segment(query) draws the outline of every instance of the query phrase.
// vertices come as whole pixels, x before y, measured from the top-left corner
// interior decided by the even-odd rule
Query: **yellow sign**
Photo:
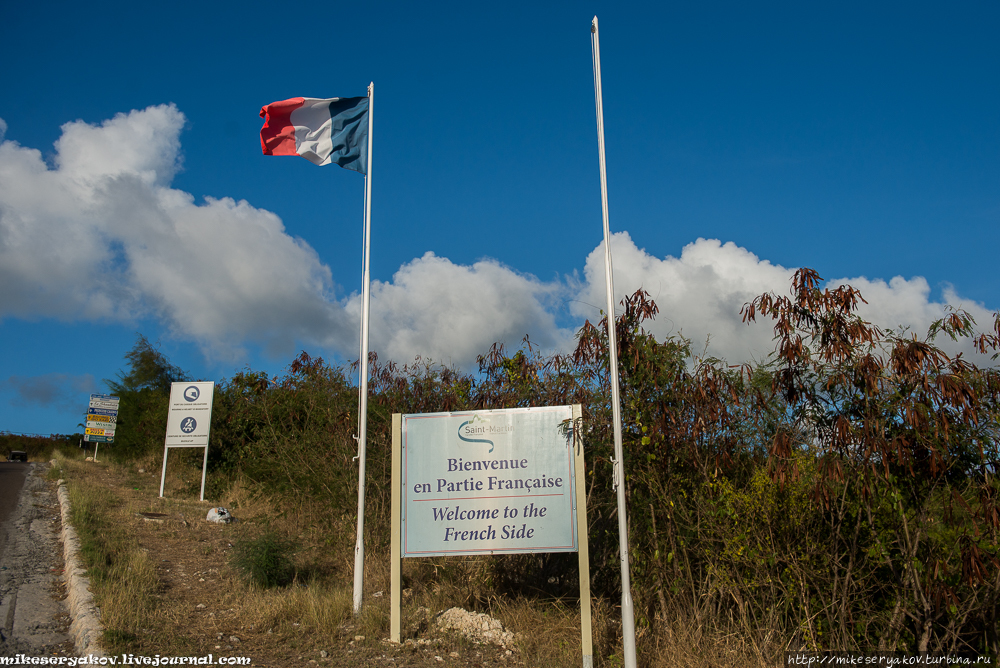
[[[109,423],[113,420],[110,416],[102,415],[94,415],[88,414],[87,421],[92,422],[105,422]]]
[[[86,435],[105,436],[113,436],[113,432],[104,429],[98,428],[86,428],[85,433]]]

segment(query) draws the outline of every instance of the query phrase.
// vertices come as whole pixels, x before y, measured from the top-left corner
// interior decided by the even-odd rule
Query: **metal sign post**
[[[207,459],[214,389],[214,381],[206,382],[172,382],[169,402],[163,462],[161,474],[160,497],[164,496],[165,479],[169,448],[204,447],[204,452],[200,499],[204,501],[207,467]]]

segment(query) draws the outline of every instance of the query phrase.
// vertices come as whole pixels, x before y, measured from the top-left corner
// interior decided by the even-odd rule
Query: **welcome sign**
[[[586,508],[584,451],[582,439],[582,405],[542,407],[486,411],[400,415],[392,415],[392,464],[390,560],[390,641],[401,642],[402,573],[403,557],[550,552],[577,552],[580,578],[581,634],[584,666],[592,666],[590,579]]]
[[[542,552],[576,552],[579,544],[576,505],[576,472],[571,428],[572,406],[558,406],[484,411],[403,415],[401,429],[401,557]]]

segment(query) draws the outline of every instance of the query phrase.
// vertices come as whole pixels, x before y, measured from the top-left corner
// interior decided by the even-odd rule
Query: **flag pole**
[[[369,85],[367,165],[365,180],[364,243],[363,276],[363,302],[361,322],[360,381],[360,394],[358,444],[359,477],[358,490],[358,511],[354,574],[353,611],[355,615],[361,613],[364,572],[364,526],[365,492],[366,434],[368,368],[368,351],[370,291],[370,213],[372,166],[373,122],[373,81]]]
[[[599,150],[604,242],[607,303],[607,321],[614,435],[613,483],[617,493],[620,559],[622,587],[622,623],[624,668],[636,668],[634,612],[630,587],[628,533],[623,465],[623,453],[616,335],[615,328],[614,294],[606,177],[605,149],[601,82],[598,20],[595,15],[591,24],[593,62]]]

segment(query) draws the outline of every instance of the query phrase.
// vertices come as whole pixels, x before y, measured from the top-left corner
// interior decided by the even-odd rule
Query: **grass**
[[[297,574],[291,556],[296,547],[295,543],[269,527],[266,531],[257,537],[240,539],[235,545],[230,564],[250,581],[262,588],[282,587],[292,583]]]
[[[153,463],[97,464],[63,458],[57,462],[70,488],[74,522],[80,536],[105,630],[104,642],[111,652],[164,653],[212,652],[231,635],[242,638],[241,651],[262,665],[290,665],[328,650],[333,665],[361,665],[362,658],[393,652],[409,657],[410,665],[437,665],[434,656],[456,653],[471,660],[487,655],[529,667],[570,668],[581,664],[580,616],[577,601],[498,596],[490,586],[490,572],[481,558],[404,560],[403,637],[433,642],[429,645],[390,647],[383,642],[389,631],[389,565],[386,550],[371,539],[365,569],[365,602],[361,616],[353,616],[353,521],[307,501],[290,502],[260,497],[246,480],[230,480],[224,495],[214,503],[199,502],[189,483],[198,472],[190,465],[187,471],[168,471],[167,498],[158,498],[159,467]],[[782,649],[764,632],[753,634],[742,628],[711,632],[684,610],[676,609],[668,619],[657,618],[655,628],[639,628],[639,664],[645,668],[676,666],[764,666]],[[477,645],[455,634],[438,632],[432,617],[453,606],[489,613],[518,635],[513,657],[505,657],[502,649]],[[595,599],[592,606],[594,666],[606,668],[623,665],[618,602]],[[210,525],[202,520],[211,505],[226,505],[241,521],[234,525]],[[183,561],[211,563],[214,573],[184,571],[184,578],[176,577]],[[135,516],[140,512],[166,513],[174,521],[144,523]],[[211,597],[191,598],[211,583]],[[203,611],[195,610],[195,600],[211,604]]]
[[[142,551],[122,520],[127,511],[124,499],[112,489],[98,483],[90,476],[85,464],[62,457],[56,457],[61,474],[68,477],[68,487],[71,509],[71,520],[80,538],[81,556],[88,567],[88,573],[95,596],[95,602],[101,611],[101,623],[105,630],[104,640],[108,648],[113,650],[129,646],[138,629],[148,626],[151,618],[155,613],[155,603],[159,586],[154,567],[148,554]]]

